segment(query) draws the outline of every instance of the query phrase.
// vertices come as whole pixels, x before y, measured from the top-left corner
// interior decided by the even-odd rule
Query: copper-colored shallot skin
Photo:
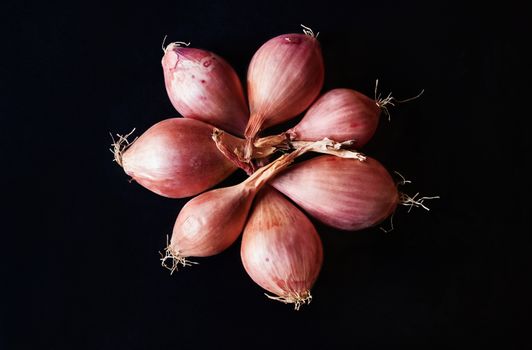
[[[269,186],[265,186],[263,190],[257,196],[243,234],[241,249],[241,258],[246,271],[255,282],[267,291],[287,300],[303,299],[307,297],[309,292],[317,278],[323,262],[323,250],[321,241],[314,226],[306,216],[280,193]]]
[[[369,157],[364,161],[349,159],[326,155],[304,161],[287,169],[271,181],[271,185],[291,199],[313,217],[328,225],[342,230],[353,231],[359,230],[376,225],[393,213],[399,201],[399,194],[396,185],[388,171],[376,160]]]
[[[213,127],[200,121],[184,118],[170,118],[157,123],[151,127],[136,140],[122,155],[122,164],[125,172],[138,183],[151,191],[163,196],[173,198],[182,198],[192,196],[209,189],[223,180],[236,170],[235,166],[220,153],[211,138]]]
[[[249,102],[251,115],[246,132],[246,137],[254,137],[261,129],[281,123],[294,117],[305,110],[318,95],[322,87],[324,79],[324,68],[321,50],[319,43],[315,37],[304,34],[283,34],[268,41],[260,47],[253,57],[249,67],[247,77]]]
[[[170,244],[170,249],[177,255],[184,257],[203,257],[210,256],[220,253],[229,247],[238,238],[242,231],[256,191],[243,186],[235,186],[211,190],[192,199],[182,208],[175,222]]]
[[[331,139],[337,142],[342,142],[350,140],[355,140],[354,147],[359,148],[366,144],[372,137],[378,125],[381,110],[376,101],[368,97],[361,93],[351,89],[334,89],[329,91],[320,97],[312,105],[299,123],[287,132],[291,138],[296,140],[315,141],[325,138]]]
[[[213,125],[233,134],[242,136],[248,121],[249,114],[241,83],[235,71],[223,58],[209,51],[185,47],[172,43],[166,47],[162,62],[166,89],[170,100],[175,109],[184,117],[197,119]]]

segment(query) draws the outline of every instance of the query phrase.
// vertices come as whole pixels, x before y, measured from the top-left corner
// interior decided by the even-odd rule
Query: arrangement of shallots
[[[131,143],[125,135],[113,141],[114,159],[133,180],[153,192],[169,198],[195,197],[184,206],[177,217],[170,240],[161,257],[162,265],[174,273],[179,267],[195,264],[193,257],[206,257],[221,253],[235,242],[242,233],[241,256],[242,262],[251,279],[267,291],[269,298],[293,304],[296,309],[312,300],[310,291],[319,274],[323,259],[323,249],[319,234],[308,216],[334,228],[347,231],[356,231],[377,225],[394,213],[398,204],[427,208],[422,201],[433,197],[410,197],[398,191],[398,185],[387,170],[376,160],[356,151],[368,142],[376,130],[380,114],[396,101],[391,97],[373,99],[351,89],[334,89],[319,96],[324,80],[324,66],[320,45],[312,30],[304,26],[303,34],[283,34],[269,40],[258,49],[250,63],[247,76],[247,101],[238,75],[223,58],[211,52],[190,47],[182,42],[171,43],[163,49],[162,65],[167,93],[171,102],[181,117],[159,121]],[[243,169],[250,177],[236,186],[209,190],[238,169]],[[262,131],[296,117],[305,111],[303,116],[295,126],[280,134],[261,137]],[[322,154],[304,161],[295,162],[297,157],[308,152]]]

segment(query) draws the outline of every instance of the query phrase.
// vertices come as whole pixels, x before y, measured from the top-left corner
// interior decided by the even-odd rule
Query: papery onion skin
[[[203,257],[215,255],[228,248],[238,237],[242,231],[255,194],[253,190],[238,185],[230,187],[217,189],[206,192],[194,198],[184,206],[179,214],[175,223],[170,244],[170,248],[174,255],[182,257]]]
[[[163,196],[171,198],[182,198],[194,195],[214,186],[223,180],[236,170],[235,166],[220,153],[211,138],[213,127],[205,123],[193,119],[179,118],[170,118],[157,123],[151,127],[136,140],[122,155],[122,164],[125,172],[137,182],[151,191]]]
[[[369,157],[364,161],[336,157],[327,155],[304,161],[284,171],[271,181],[271,185],[291,199],[313,217],[332,227],[348,231],[356,231],[376,225],[393,213],[399,201],[399,195],[396,184],[386,169],[376,160]]]
[[[342,142],[350,140],[355,140],[354,146],[359,148],[366,144],[371,138],[377,128],[381,111],[375,100],[368,97],[361,93],[351,89],[333,89],[321,96],[310,108],[299,123],[287,132],[293,140],[317,141],[326,137],[337,142]]]
[[[251,117],[246,130],[246,138],[253,138],[262,129],[281,123],[294,117],[305,110],[318,95],[322,87],[324,78],[324,68],[321,50],[319,43],[315,37],[304,34],[284,34],[271,39],[261,46],[253,57],[248,70],[247,80],[248,84],[248,93]]]
[[[178,44],[172,43],[167,46],[162,61],[166,90],[173,106],[182,116],[200,120],[218,127],[233,134],[242,136],[248,121],[249,113],[240,80],[232,67],[223,58],[209,51],[179,46]]]
[[[323,250],[321,241],[314,226],[304,214],[276,190],[266,185],[257,196],[243,234],[241,249],[241,257],[245,270],[256,283],[266,290],[286,300],[299,296],[306,297],[317,278],[323,262]]]

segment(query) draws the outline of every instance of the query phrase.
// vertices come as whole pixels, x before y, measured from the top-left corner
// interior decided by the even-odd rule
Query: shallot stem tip
[[[169,43],[166,47],[165,44],[168,35],[165,35],[162,42],[161,46],[164,53],[166,54],[167,48],[172,44],[179,46],[183,46],[182,45],[189,47],[187,46],[190,46],[190,42],[177,41]]]
[[[307,35],[317,39],[319,33],[318,31],[315,35],[311,28],[306,26],[302,24],[299,25],[303,28],[303,32],[306,36]]]

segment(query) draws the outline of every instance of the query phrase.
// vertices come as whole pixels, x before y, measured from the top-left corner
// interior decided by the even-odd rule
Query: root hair
[[[386,97],[382,97],[382,96],[378,91],[378,78],[376,81],[374,94],[374,98],[377,106],[382,109],[385,114],[388,118],[389,122],[391,120],[391,116],[387,106],[395,106],[396,103],[402,103],[411,101],[416,99],[420,97],[424,93],[424,89],[417,95],[413,97],[401,100],[399,100],[392,96],[392,91]]]
[[[165,35],[162,42],[161,47],[164,53],[166,53],[166,49],[165,45],[164,45],[168,35],[166,33]]]
[[[188,260],[187,258],[180,255],[179,251],[175,251],[170,247],[168,235],[167,236],[167,245],[164,250],[164,254],[161,252],[159,252],[160,256],[161,266],[169,270],[171,275],[178,270],[179,265],[183,266],[181,267],[191,266],[199,263],[192,261]]]
[[[284,296],[275,296],[264,293],[267,298],[274,300],[279,301],[285,304],[294,304],[294,309],[299,310],[301,306],[305,304],[309,304],[312,300],[312,296],[309,290],[307,290],[302,293],[296,292],[291,292]]]
[[[396,183],[399,185],[404,185],[408,183],[412,183],[411,182],[410,180],[406,180],[406,179],[402,174],[397,171],[394,170],[394,173],[398,175],[401,179],[402,180]]]
[[[383,231],[385,233],[389,233],[393,231],[394,229],[393,221],[395,212],[394,214],[393,212],[389,219],[390,223],[390,228],[385,228],[382,226],[379,227],[379,229]]]
[[[437,196],[430,196],[418,197],[419,193],[420,192],[417,193],[413,196],[412,197],[402,192],[401,191],[399,200],[399,204],[409,207],[408,212],[410,212],[413,207],[420,207],[428,211],[430,211],[430,207],[429,209],[424,203],[425,200],[438,199],[441,197]]]
[[[319,32],[318,31],[315,35],[314,32],[311,28],[310,28],[302,24],[299,25],[303,28],[303,33],[306,35],[310,36],[317,39],[319,34]]]
[[[114,161],[122,167],[123,167],[122,156],[125,151],[139,138],[137,136],[133,141],[129,142],[128,137],[134,133],[136,129],[134,127],[131,132],[125,135],[116,134],[117,139],[116,140],[111,132],[110,134],[113,142],[110,149],[111,153],[113,153],[114,157]]]
[[[414,195],[415,196],[410,196],[403,192],[399,192],[399,202],[398,204],[410,207],[408,210],[409,213],[413,207],[420,207],[430,212],[430,209],[424,203],[425,200],[438,199],[441,197],[437,196],[425,196],[419,197],[419,192]],[[397,186],[400,186],[412,183],[412,181],[408,180],[399,172],[394,170],[394,173],[398,175],[402,179],[397,182]],[[393,223],[392,228],[393,230]]]
[[[169,46],[172,44],[179,46],[190,46],[190,42],[177,41],[169,43],[167,46],[164,45],[168,35],[165,35],[162,42],[161,46],[164,53],[166,54],[168,46]]]

